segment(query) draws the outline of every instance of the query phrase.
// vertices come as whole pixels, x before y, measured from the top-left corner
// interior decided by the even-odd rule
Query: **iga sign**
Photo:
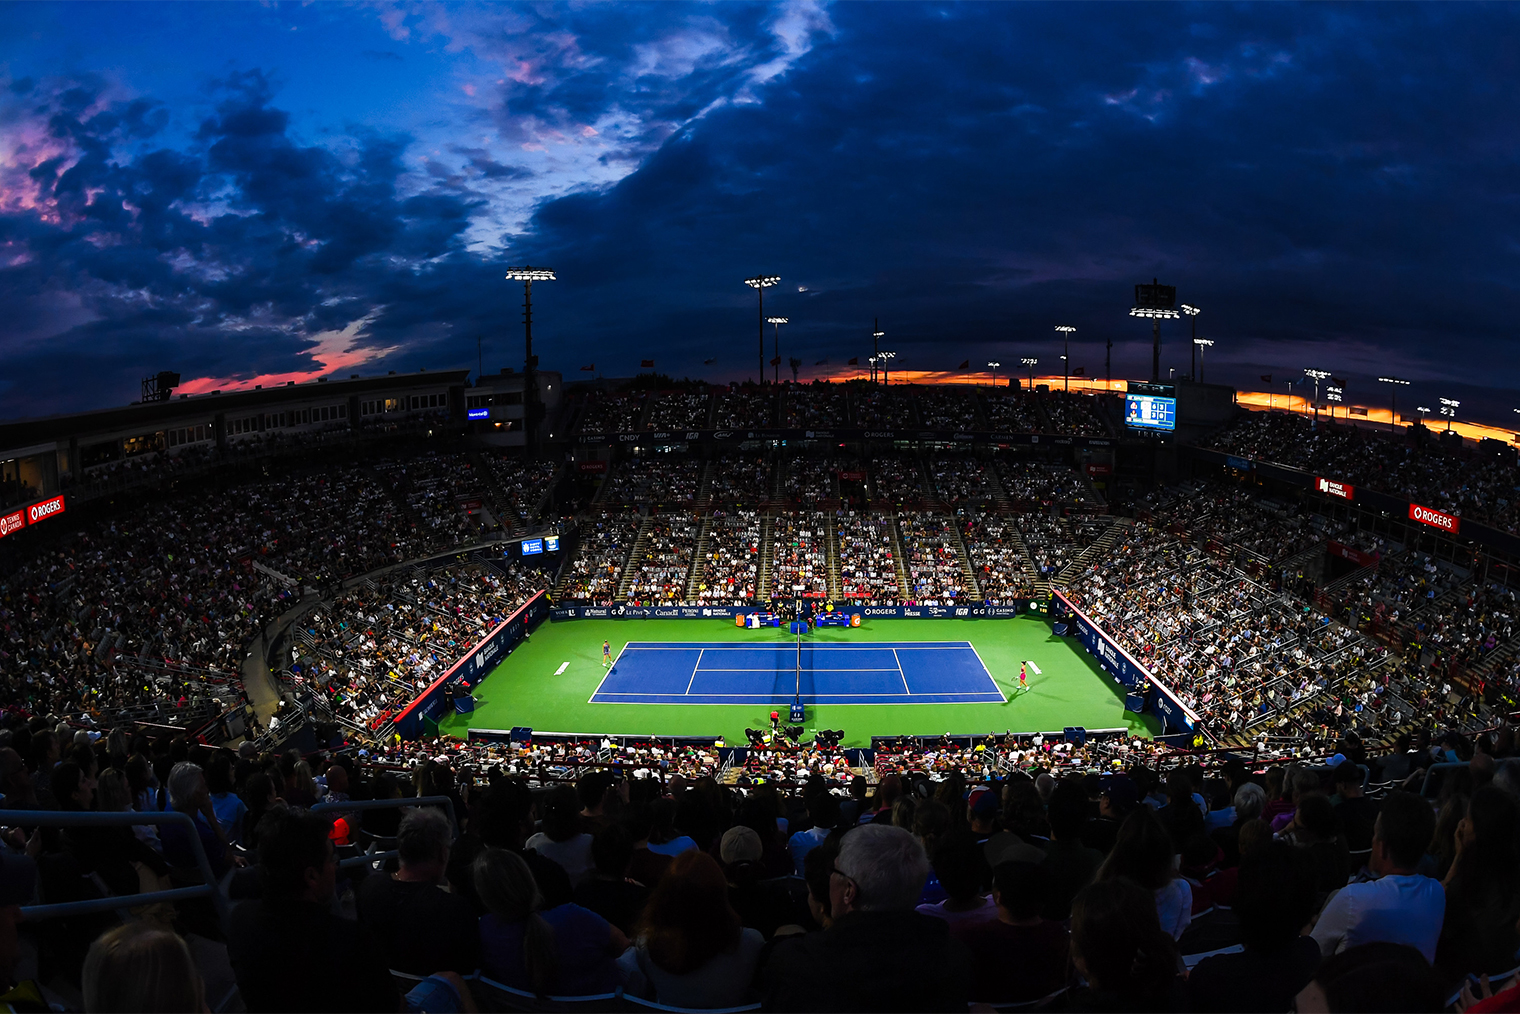
[[[34,524],[52,515],[64,512],[65,508],[64,498],[61,494],[52,498],[34,504],[27,508],[27,519],[29,524]]]
[[[1352,485],[1321,477],[1316,477],[1316,487],[1320,493],[1348,500],[1354,500],[1354,489]]]
[[[22,508],[0,517],[0,537],[8,535],[25,527],[25,512]]]
[[[1426,507],[1411,503],[1409,507],[1409,518],[1456,535],[1460,527],[1460,518],[1436,511]]]

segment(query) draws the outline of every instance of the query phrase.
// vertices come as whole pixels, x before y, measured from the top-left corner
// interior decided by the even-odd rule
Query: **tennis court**
[[[895,641],[881,642],[778,644],[736,644],[725,642],[627,642],[588,703],[659,704],[783,705],[799,692],[805,705],[858,705],[1002,703],[1006,700],[970,641]]]

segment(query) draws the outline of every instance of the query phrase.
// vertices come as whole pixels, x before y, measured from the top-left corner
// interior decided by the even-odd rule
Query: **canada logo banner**
[[[0,537],[6,536],[25,527],[24,510],[19,509],[8,514],[0,516]]]
[[[1460,529],[1460,519],[1456,517],[1415,504],[1411,503],[1409,507],[1409,518],[1454,534],[1458,533]]]

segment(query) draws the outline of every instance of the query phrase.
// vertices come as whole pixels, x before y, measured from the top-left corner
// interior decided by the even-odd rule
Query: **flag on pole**
[[[1266,374],[1264,375],[1260,375],[1260,381],[1267,383],[1272,383],[1272,374]]]
[[[858,365],[859,361],[858,357],[854,357],[848,361],[848,365]]]
[[[656,362],[652,359],[645,359],[641,361],[641,368],[653,368]]]
[[[586,372],[593,372],[595,368],[594,364],[580,367],[580,370]]]
[[[770,360],[770,364],[774,366],[779,366],[781,363],[781,357],[775,356]]]
[[[1344,388],[1348,383],[1342,378],[1332,376],[1330,379],[1335,386]]]
[[[815,366],[819,366],[823,365],[828,364],[829,360],[825,358],[815,362]]]
[[[1080,366],[1075,368],[1071,373],[1075,376],[1085,376],[1085,367]]]
[[[969,358],[968,360],[964,361],[959,365],[958,369],[965,370],[970,368]]]

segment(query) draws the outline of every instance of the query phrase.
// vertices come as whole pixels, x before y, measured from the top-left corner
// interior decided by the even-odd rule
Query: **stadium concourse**
[[[165,431],[86,433],[90,420],[43,421],[91,450],[7,481],[0,552],[0,911],[20,946],[0,949],[15,1008],[272,1010],[855,1009],[1286,1009],[1312,981],[1326,994],[1370,976],[1411,1009],[1438,1010],[1520,964],[1520,756],[1515,741],[1514,457],[1494,449],[1243,411],[1160,444],[1127,432],[1117,398],[962,386],[584,384],[556,404],[533,454],[498,437],[494,401],[483,424],[465,420],[487,395],[428,377],[432,393],[355,395],[348,412],[253,414]]]

